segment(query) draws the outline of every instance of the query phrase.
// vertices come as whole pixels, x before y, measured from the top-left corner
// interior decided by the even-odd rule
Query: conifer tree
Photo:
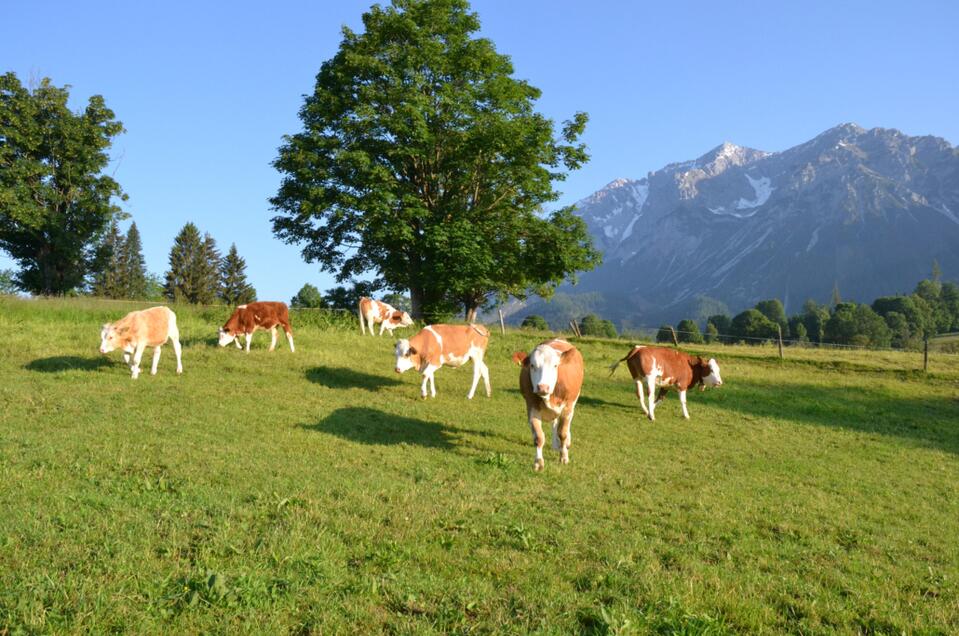
[[[219,284],[219,266],[220,258],[213,238],[208,234],[201,240],[200,233],[196,225],[188,222],[176,237],[169,258],[170,268],[166,274],[164,293],[170,301],[203,304],[209,304],[216,301]]]
[[[221,301],[229,305],[237,305],[252,302],[256,299],[256,291],[247,281],[245,270],[246,265],[245,260],[239,255],[235,243],[232,244],[228,253],[222,260],[220,271],[221,281],[219,296]]]
[[[145,299],[147,295],[147,283],[145,262],[142,252],[142,245],[139,231],[134,221],[130,227],[122,244],[118,261],[119,271],[119,277],[120,297],[131,299]]]
[[[120,298],[122,293],[120,285],[120,255],[123,244],[123,239],[120,233],[117,221],[114,219],[96,251],[96,256],[93,262],[93,279],[91,285],[91,291],[93,295],[106,298]]]

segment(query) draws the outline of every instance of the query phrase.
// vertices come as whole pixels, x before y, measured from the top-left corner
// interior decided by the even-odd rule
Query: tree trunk
[[[465,314],[466,322],[470,323],[474,323],[476,320],[476,314],[479,306],[471,302],[467,302],[469,303],[465,303]]]
[[[416,320],[423,320],[423,290],[420,286],[411,285],[410,289],[411,309],[411,315]]]

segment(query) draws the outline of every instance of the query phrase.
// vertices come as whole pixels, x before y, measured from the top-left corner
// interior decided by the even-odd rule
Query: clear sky
[[[896,128],[912,135],[934,134],[957,144],[959,132],[959,2],[884,1],[834,2],[669,2],[549,0],[473,0],[486,36],[514,60],[516,74],[544,91],[538,108],[559,122],[581,109],[591,114],[586,138],[593,160],[562,184],[562,203],[574,202],[618,177],[638,178],[670,162],[695,158],[725,140],[769,151],[784,150],[842,122]],[[102,94],[128,130],[114,143],[112,172],[130,197],[124,206],[141,229],[148,270],[163,274],[173,237],[187,220],[213,235],[224,252],[235,241],[261,299],[287,300],[307,281],[325,290],[333,278],[301,260],[299,248],[276,241],[271,232],[268,198],[275,193],[280,178],[271,165],[283,135],[299,131],[297,112],[322,62],[336,53],[342,24],[357,29],[370,2],[349,0],[250,2],[68,2],[3,0],[0,5],[0,72],[14,71],[21,79],[49,76],[56,85],[72,85],[72,106],[80,109],[91,94]],[[0,255],[0,268],[11,264]]]

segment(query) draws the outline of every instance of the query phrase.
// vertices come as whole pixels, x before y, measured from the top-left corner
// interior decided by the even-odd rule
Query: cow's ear
[[[414,355],[418,353],[418,352],[414,347],[410,346],[408,349],[408,355]]]
[[[517,351],[512,354],[511,360],[519,366],[528,366],[529,363],[527,354],[522,351]]]

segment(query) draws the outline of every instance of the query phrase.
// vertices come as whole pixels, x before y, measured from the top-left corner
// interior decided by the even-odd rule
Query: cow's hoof
[[[176,372],[177,375],[182,375],[183,371],[182,369],[178,369]]]
[[[567,457],[560,457],[560,463],[563,464],[568,464],[569,462],[569,458]]]
[[[535,460],[534,463],[534,471],[539,472],[543,470],[544,468],[545,462],[542,460]]]

